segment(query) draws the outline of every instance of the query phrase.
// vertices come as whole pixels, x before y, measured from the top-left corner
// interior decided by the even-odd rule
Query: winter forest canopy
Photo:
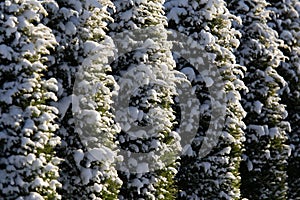
[[[285,200],[300,200],[300,0],[295,0],[84,0],[1,0],[0,5],[0,200],[113,199],[127,200],[138,199],[172,199],[210,200],[214,199]]]

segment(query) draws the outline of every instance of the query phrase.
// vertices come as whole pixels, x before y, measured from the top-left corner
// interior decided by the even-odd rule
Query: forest
[[[144,200],[153,199],[181,200],[300,200],[300,0],[0,0],[0,200]]]

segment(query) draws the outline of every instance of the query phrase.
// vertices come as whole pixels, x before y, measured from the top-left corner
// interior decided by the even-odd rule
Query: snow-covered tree
[[[241,119],[246,115],[240,103],[240,97],[239,90],[246,88],[240,79],[243,75],[243,68],[236,64],[233,51],[239,44],[238,38],[240,33],[232,28],[232,21],[238,20],[229,13],[223,0],[210,0],[200,1],[194,0],[186,1],[167,0],[165,5],[169,28],[187,36],[187,41],[175,41],[190,44],[188,49],[184,48],[178,52],[174,52],[183,57],[191,58],[189,62],[196,70],[202,69],[199,72],[203,79],[198,82],[192,79],[194,87],[199,87],[197,96],[200,100],[201,106],[200,111],[202,116],[197,133],[192,145],[192,151],[182,157],[181,165],[178,176],[179,199],[239,199],[240,195],[239,187],[240,183],[239,168],[242,143],[244,136],[243,130],[244,124]],[[223,117],[221,112],[218,114],[225,119],[225,126],[218,120],[213,117],[213,110],[218,110],[222,111],[222,106],[226,106],[226,112]],[[189,71],[183,65],[187,65],[177,59],[179,68],[183,69],[183,73]],[[206,137],[207,129],[211,129],[209,134],[214,133],[215,137]],[[210,151],[203,155],[201,152],[206,150],[205,145]],[[218,74],[221,75],[223,84],[220,84]],[[222,97],[223,93],[226,99],[223,101],[216,96]],[[209,124],[213,124],[215,128],[209,127]],[[216,66],[215,70],[212,66]],[[214,144],[217,140],[218,144]],[[215,145],[212,149],[209,148]]]
[[[235,15],[241,17],[243,25],[239,28],[242,34],[241,44],[236,52],[236,56],[240,64],[246,66],[247,70],[244,81],[250,92],[242,94],[242,103],[247,113],[245,120],[247,127],[246,132],[245,151],[243,155],[243,162],[241,169],[242,182],[241,187],[242,196],[249,199],[286,199],[287,188],[286,179],[286,170],[289,148],[286,144],[288,123],[283,121],[287,114],[284,105],[280,103],[279,90],[287,84],[284,79],[277,73],[277,68],[284,59],[284,55],[280,49],[283,41],[278,39],[278,35],[276,31],[269,27],[267,23],[270,18],[270,13],[266,8],[268,4],[266,1],[258,0],[245,0],[241,1],[228,1],[230,9]]]
[[[60,177],[59,177],[62,187],[59,193],[63,195],[63,198],[68,198],[72,199],[76,194],[82,194],[74,191],[76,188],[72,187],[75,183],[80,183],[80,171],[77,167],[73,155],[79,149],[83,149],[83,145],[81,145],[80,140],[77,134],[74,134],[75,127],[72,112],[70,106],[75,74],[78,70],[79,60],[77,55],[79,47],[79,40],[77,36],[75,27],[79,26],[79,12],[74,9],[79,7],[72,4],[68,4],[67,1],[44,1],[44,6],[48,13],[47,18],[42,22],[46,25],[51,28],[57,40],[58,44],[49,57],[48,68],[48,76],[57,78],[59,88],[57,93],[58,101],[53,103],[59,111],[59,118],[58,122],[60,126],[59,130],[55,133],[60,136],[62,141],[58,149],[58,156],[64,160],[60,165]],[[84,191],[78,184],[77,186],[78,190]]]
[[[115,134],[119,131],[119,127],[115,124],[113,115],[111,109],[112,98],[113,92],[117,87],[113,77],[109,74],[111,69],[108,62],[108,58],[113,56],[113,42],[105,33],[107,22],[111,20],[107,8],[113,6],[111,2],[106,0],[100,1],[91,1],[71,0],[54,1],[50,0],[44,2],[44,6],[49,13],[48,18],[43,21],[47,26],[51,27],[59,44],[49,57],[49,71],[48,75],[56,78],[59,81],[58,102],[53,104],[59,109],[60,118],[59,121],[61,127],[57,133],[62,139],[62,144],[59,149],[60,155],[64,160],[60,166],[60,179],[63,185],[62,189],[60,192],[65,199],[116,199],[121,182],[115,169],[114,165],[117,158],[114,141]]]
[[[173,131],[175,124],[175,119],[173,107],[173,99],[176,94],[175,87],[175,72],[172,71],[175,65],[170,49],[170,44],[167,40],[167,32],[164,27],[167,21],[163,15],[162,1],[144,0],[117,0],[112,2],[115,4],[116,10],[113,15],[114,21],[110,26],[110,34],[114,39],[119,55],[118,59],[112,63],[113,73],[115,78],[120,86],[120,90],[118,98],[115,105],[117,121],[121,126],[122,130],[118,136],[121,152],[124,157],[124,161],[119,166],[119,175],[123,182],[119,198],[122,199],[174,199],[176,194],[176,190],[174,182],[174,176],[176,172],[176,154],[180,150],[179,137],[177,133]]]
[[[300,178],[299,174],[300,168],[300,117],[299,113],[300,105],[300,64],[300,2],[296,0],[280,1],[270,1],[268,8],[271,12],[272,20],[268,23],[270,27],[274,29],[278,32],[279,38],[283,40],[284,44],[280,48],[287,59],[278,66],[278,73],[285,78],[287,85],[281,94],[282,103],[288,106],[286,108],[289,116],[285,119],[290,123],[291,129],[289,136],[289,143],[291,147],[291,155],[288,161],[288,199],[295,199],[300,196]]]
[[[49,101],[56,101],[57,82],[55,78],[45,79],[44,75],[48,69],[45,63],[50,52],[56,43],[54,36],[49,28],[41,24],[41,20],[47,13],[46,11],[38,0],[8,0],[0,2],[0,150],[0,195],[1,199],[40,199],[61,199],[61,196],[55,190],[62,185],[57,181],[59,160],[55,155],[54,148],[61,140],[53,134],[59,126],[54,122],[58,112],[56,108],[49,105]]]

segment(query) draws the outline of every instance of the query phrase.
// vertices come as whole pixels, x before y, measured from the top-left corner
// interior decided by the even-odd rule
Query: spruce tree
[[[246,132],[245,151],[243,155],[243,161],[240,169],[242,178],[241,191],[243,197],[250,199],[286,199],[287,188],[286,179],[286,168],[289,148],[286,144],[287,136],[286,131],[288,127],[288,123],[283,121],[287,114],[284,105],[280,103],[279,91],[286,83],[284,79],[277,73],[277,69],[282,61],[285,59],[280,47],[283,41],[278,39],[278,33],[267,25],[271,13],[267,10],[267,2],[259,0],[245,0],[243,1],[228,1],[230,9],[235,15],[241,17],[243,25],[239,28],[242,34],[241,44],[236,52],[236,56],[240,64],[246,66],[247,70],[244,81],[250,92],[242,94],[242,103],[247,113],[245,120],[247,127]]]
[[[288,134],[290,147],[291,147],[291,155],[288,160],[288,166],[287,170],[288,176],[287,183],[288,181],[288,199],[297,199],[300,195],[300,178],[299,174],[300,168],[300,145],[299,134],[300,129],[299,124],[300,124],[299,109],[300,103],[299,99],[300,85],[299,81],[300,77],[300,39],[299,35],[300,31],[300,2],[296,0],[289,1],[270,1],[268,8],[271,12],[271,21],[268,23],[270,27],[274,29],[278,32],[279,38],[283,40],[284,44],[280,46],[280,48],[286,57],[285,61],[280,64],[278,68],[278,73],[284,78],[288,85],[282,90],[281,96],[281,102],[286,105],[286,109],[288,113],[286,120],[290,123],[291,129]]]
[[[118,52],[118,58],[112,63],[113,73],[115,78],[120,86],[120,92],[115,104],[117,121],[121,126],[122,130],[117,139],[120,145],[121,152],[124,157],[124,161],[119,166],[119,175],[123,182],[120,194],[118,199],[174,199],[176,194],[176,190],[174,182],[174,176],[176,172],[176,155],[180,149],[179,138],[178,134],[174,132],[175,118],[173,107],[173,99],[176,94],[174,81],[175,77],[173,70],[175,66],[170,49],[170,44],[167,40],[167,33],[164,27],[167,21],[163,15],[162,1],[147,0],[143,1],[116,0],[112,2],[115,4],[116,10],[113,15],[114,21],[110,26],[110,34],[114,39]]]
[[[55,133],[60,136],[62,140],[61,146],[58,147],[58,156],[64,160],[60,165],[60,175],[59,179],[62,184],[62,188],[58,192],[63,195],[63,198],[71,199],[76,197],[75,187],[71,187],[76,183],[80,183],[80,172],[72,155],[79,149],[83,149],[83,145],[81,145],[80,140],[77,134],[74,134],[75,128],[72,111],[70,106],[71,102],[71,96],[73,92],[73,86],[76,72],[78,71],[79,60],[77,55],[79,47],[79,42],[75,34],[76,33],[74,29],[79,23],[79,12],[74,8],[78,8],[71,4],[69,4],[65,1],[45,1],[44,6],[48,13],[47,19],[44,19],[43,23],[52,29],[53,33],[57,39],[58,44],[49,57],[48,70],[48,76],[57,78],[59,88],[57,93],[58,101],[53,103],[55,107],[59,109],[59,118],[58,122],[60,126],[59,130]],[[84,190],[78,186],[76,187],[84,192]],[[73,26],[73,31],[69,30]],[[66,30],[67,25],[69,29]]]
[[[56,44],[55,38],[50,29],[41,24],[41,20],[47,13],[38,0],[8,0],[0,2],[0,113],[0,195],[1,199],[62,199],[55,189],[61,185],[57,180],[59,159],[55,155],[54,147],[61,141],[53,134],[59,126],[54,122],[58,112],[56,108],[49,105],[49,101],[56,101],[57,82],[55,78],[46,79],[44,76],[47,70],[45,63],[50,52]]]
[[[53,31],[59,44],[49,57],[49,71],[48,75],[56,78],[60,85],[58,93],[58,103],[53,103],[59,110],[60,117],[59,122],[61,127],[56,133],[63,138],[62,144],[59,148],[59,156],[64,159],[60,167],[60,179],[63,185],[62,190],[59,191],[65,199],[116,199],[121,182],[114,167],[115,162],[118,158],[115,150],[114,135],[119,131],[119,127],[115,124],[111,108],[112,96],[117,86],[112,76],[109,74],[111,69],[108,63],[108,58],[113,56],[113,42],[105,33],[107,22],[111,20],[107,11],[108,7],[114,6],[108,1],[90,1],[72,0],[52,1],[44,1],[44,5],[50,15],[44,21]]]
[[[191,58],[189,62],[196,69],[202,69],[199,73],[203,76],[198,83],[192,80],[192,85],[199,87],[197,96],[201,103],[199,128],[192,144],[192,151],[182,156],[180,169],[178,175],[179,199],[239,199],[240,195],[239,187],[240,183],[239,167],[244,133],[242,129],[245,125],[242,121],[245,113],[240,103],[240,97],[239,90],[246,88],[240,79],[243,75],[243,68],[236,64],[233,50],[239,45],[238,38],[239,34],[236,30],[232,28],[232,22],[236,20],[234,16],[229,13],[224,2],[211,0],[205,1],[185,1],[167,0],[165,5],[169,28],[187,36],[187,41],[190,51],[184,48],[176,53],[184,57],[186,56]],[[213,111],[220,110],[219,116],[225,118],[225,127],[218,118],[213,117]],[[186,64],[179,59],[177,63],[179,69],[186,69]],[[216,135],[213,137],[206,137],[206,134],[211,134],[212,131]],[[220,73],[222,80],[222,85],[216,76]],[[226,106],[224,116],[222,116],[222,106]],[[224,102],[216,96],[223,98],[222,94],[226,94]],[[202,153],[206,148],[210,152]],[[214,128],[209,127],[209,124],[213,124]],[[216,66],[215,72],[212,66]],[[202,52],[196,55],[195,52]],[[218,144],[214,144],[217,140]]]

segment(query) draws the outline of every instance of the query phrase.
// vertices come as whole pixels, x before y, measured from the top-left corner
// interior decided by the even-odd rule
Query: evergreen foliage
[[[1,60],[0,65],[0,142],[1,146],[0,157],[0,195],[1,199],[60,199],[61,197],[57,192],[57,187],[62,186],[57,180],[58,174],[58,164],[60,159],[56,157],[53,149],[60,141],[53,133],[59,128],[55,121],[57,116],[58,110],[48,104],[50,100],[54,101],[58,98],[54,94],[57,90],[57,81],[53,78],[49,79],[45,79],[44,74],[47,69],[45,63],[50,52],[56,44],[55,39],[50,29],[41,24],[41,20],[47,13],[39,1],[31,0],[20,0],[22,1],[13,0],[0,2],[0,56]]]
[[[299,107],[300,103],[299,99],[300,91],[300,35],[300,2],[295,0],[289,1],[270,1],[268,8],[271,12],[271,21],[268,23],[270,27],[274,29],[278,32],[279,38],[283,40],[284,44],[279,47],[286,57],[285,61],[280,64],[278,68],[278,72],[284,79],[287,83],[287,85],[283,90],[281,94],[281,103],[285,104],[289,116],[285,119],[290,123],[291,129],[288,134],[289,142],[291,149],[291,155],[288,160],[288,167],[287,171],[288,175],[288,199],[297,199],[300,195],[300,177],[299,173],[300,169],[300,145],[299,134],[300,129],[299,124],[300,124]]]
[[[48,19],[43,21],[47,26],[51,27],[59,44],[51,55],[49,60],[51,60],[50,69],[48,75],[57,78],[60,87],[58,92],[59,102],[54,104],[60,111],[60,118],[59,122],[61,127],[57,133],[63,140],[62,144],[59,149],[60,155],[64,160],[60,166],[60,177],[63,187],[60,192],[65,199],[113,199],[117,198],[118,190],[121,184],[114,166],[117,155],[114,149],[114,135],[119,131],[119,127],[115,124],[113,115],[111,111],[111,101],[113,92],[117,86],[112,76],[108,75],[111,70],[108,64],[108,58],[113,56],[113,42],[105,33],[107,22],[111,20],[107,11],[107,7],[114,6],[108,1],[89,1],[70,0],[66,1],[47,1],[43,3],[49,14]]]
[[[239,187],[240,179],[238,168],[239,168],[240,158],[244,136],[243,130],[244,124],[242,121],[245,113],[240,103],[240,97],[239,90],[246,88],[240,79],[243,75],[243,68],[235,63],[235,57],[232,52],[239,44],[238,38],[239,33],[231,27],[235,17],[229,13],[224,2],[219,0],[197,1],[182,1],[168,0],[165,4],[169,27],[174,30],[186,35],[199,44],[194,47],[200,49],[203,53],[202,58],[216,66],[222,77],[224,85],[218,86],[220,91],[211,91],[225,94],[227,108],[225,116],[225,126],[216,130],[216,140],[219,140],[218,144],[206,155],[202,158],[198,153],[199,149],[204,142],[207,126],[201,127],[199,129],[193,145],[193,153],[182,158],[178,179],[179,179],[179,199],[238,199],[240,195]],[[200,124],[208,124],[210,119],[209,110],[201,114],[208,116],[202,118]],[[201,71],[200,73],[205,74],[209,73],[213,79],[217,80],[219,78],[209,68],[204,70],[211,72]],[[212,95],[200,90],[205,100],[212,100]],[[197,65],[205,64],[198,60],[196,56],[191,64],[197,67]],[[218,99],[215,99],[216,103],[210,106],[209,101],[203,102],[207,107],[218,106]],[[193,51],[182,54],[192,55]],[[206,145],[209,145],[215,141],[208,141]],[[179,54],[187,50],[185,49]],[[217,126],[222,124],[214,124]],[[199,85],[200,88],[204,86]]]
[[[270,13],[267,9],[267,2],[259,0],[229,2],[229,6],[235,15],[241,17],[243,25],[239,28],[242,34],[241,44],[236,52],[239,63],[247,68],[244,81],[249,90],[247,94],[243,93],[242,98],[242,102],[247,114],[245,121],[247,127],[246,132],[245,151],[243,155],[244,162],[241,166],[242,185],[241,186],[242,196],[249,199],[286,199],[287,190],[286,177],[287,179],[286,170],[289,147],[286,144],[287,136],[286,131],[288,127],[288,123],[284,119],[287,115],[284,105],[280,103],[279,90],[287,83],[276,71],[281,62],[285,59],[280,47],[283,41],[278,39],[278,35],[276,31],[268,27],[268,22]]]
[[[114,2],[116,9],[113,15],[114,21],[110,26],[110,34],[114,39],[119,55],[118,59],[112,64],[113,72],[115,78],[120,86],[119,102],[124,102],[128,101],[124,109],[118,102],[116,105],[118,121],[121,125],[122,131],[118,136],[118,140],[120,147],[125,151],[124,155],[124,159],[119,168],[119,174],[123,182],[119,198],[122,199],[174,199],[176,194],[176,186],[173,181],[176,171],[175,167],[176,153],[180,150],[179,137],[177,133],[173,131],[175,123],[175,117],[173,113],[172,105],[174,104],[173,99],[176,94],[173,69],[175,65],[170,50],[170,44],[167,40],[167,33],[164,27],[167,21],[163,15],[162,1],[154,1],[150,0],[142,1],[119,0]],[[132,123],[127,123],[132,119]]]
[[[85,0],[1,0],[0,5],[0,200],[112,199],[204,199],[270,199],[275,200],[300,199],[300,113],[300,0]]]

